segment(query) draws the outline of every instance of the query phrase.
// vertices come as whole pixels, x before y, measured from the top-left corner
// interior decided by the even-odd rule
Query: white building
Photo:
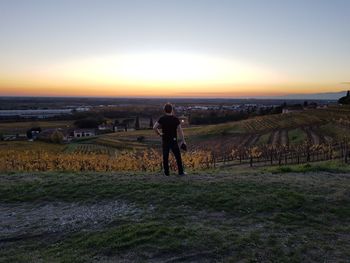
[[[93,129],[76,129],[78,130],[74,130],[74,138],[88,137],[95,136],[96,134],[95,130]]]

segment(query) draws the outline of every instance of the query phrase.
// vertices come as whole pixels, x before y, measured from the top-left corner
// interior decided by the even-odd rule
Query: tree
[[[338,101],[338,103],[343,104],[350,104],[350,91],[347,91],[347,95],[343,97],[341,97]]]
[[[152,115],[150,118],[150,124],[149,125],[150,129],[152,129],[154,125]]]
[[[29,140],[31,140],[33,138],[32,131],[31,129],[30,129],[26,131],[26,135]]]
[[[138,136],[137,139],[138,142],[144,142],[145,138],[144,136]]]
[[[97,119],[91,118],[84,118],[86,119],[81,119],[76,121],[76,122],[73,124],[79,128],[97,128],[100,123],[101,125],[102,121]]]
[[[136,130],[140,129],[140,127],[139,116],[136,116],[135,124],[135,128]]]
[[[64,137],[63,133],[59,131],[56,130],[51,136],[50,138],[51,142],[59,144],[63,143]]]
[[[2,133],[0,133],[0,141],[3,141],[4,139],[4,137]]]

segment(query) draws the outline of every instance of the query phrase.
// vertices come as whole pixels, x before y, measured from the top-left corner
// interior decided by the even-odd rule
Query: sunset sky
[[[350,88],[344,82],[350,82],[350,0],[232,0],[228,1],[184,0],[144,0],[140,1],[96,0],[0,0],[0,96],[138,96],[215,97],[240,97],[269,96],[296,93],[311,93],[339,91]]]

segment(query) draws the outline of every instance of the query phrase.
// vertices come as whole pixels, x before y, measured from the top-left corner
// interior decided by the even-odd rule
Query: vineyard
[[[189,151],[183,154],[185,166],[189,169],[203,169],[223,166],[244,165],[253,166],[295,164],[334,159],[341,159],[348,163],[349,156],[350,112],[348,108],[330,108],[326,110],[312,110],[295,114],[283,114],[258,117],[238,122],[215,125],[192,127],[185,130]],[[135,171],[161,171],[161,165],[160,138],[156,136],[152,130],[139,130],[131,132],[107,134],[95,137],[88,140],[74,142],[66,145],[58,145],[41,142],[4,142],[0,144],[0,171],[43,171],[48,170],[71,171],[114,171],[118,170]],[[175,164],[173,159],[171,165],[175,170]]]
[[[110,148],[87,144],[79,146],[73,153],[55,153],[47,151],[24,151],[4,150],[0,151],[0,171],[112,171],[161,171],[162,167],[161,160],[161,152],[153,149],[140,151],[123,151],[111,153]],[[252,166],[271,165],[298,164],[308,162],[341,159],[348,163],[350,156],[350,145],[349,140],[344,140],[335,144],[316,144],[306,143],[294,146],[278,145],[271,145],[230,148],[221,149],[221,153],[218,154],[213,151],[198,150],[187,152],[183,154],[183,161],[186,168],[190,170],[214,168],[221,166],[246,165]],[[176,170],[174,159],[171,159],[171,169]]]
[[[96,154],[109,155],[115,155],[117,150],[111,147],[104,146],[95,144],[84,143],[86,144],[74,144],[65,152],[70,152],[76,154]]]
[[[121,152],[112,156],[108,154],[97,154],[92,152],[75,154],[63,153],[54,154],[49,152],[41,151],[0,151],[0,171],[76,171],[95,171],[99,172],[110,171],[161,171],[161,157],[160,152],[153,150],[134,152],[127,151]],[[183,161],[189,169],[200,169],[213,167],[215,166],[212,162],[212,157],[210,153],[201,151],[203,152],[197,152],[185,153],[183,156]],[[174,159],[171,159],[171,167],[175,170],[175,164]]]
[[[350,108],[346,107],[334,107],[336,106],[325,109],[317,109],[285,114],[279,114],[260,116],[237,122],[214,125],[210,125],[197,129],[193,129],[192,133],[197,135],[214,134],[231,134],[252,133],[256,133],[260,134],[276,130],[291,129],[307,126],[320,126],[331,122],[335,122],[346,126],[349,125],[350,119]]]

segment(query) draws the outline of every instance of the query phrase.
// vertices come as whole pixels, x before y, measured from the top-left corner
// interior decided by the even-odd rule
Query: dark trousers
[[[176,159],[176,160],[178,168],[178,172],[179,174],[183,174],[183,167],[180,150],[178,145],[177,140],[173,140],[175,141],[164,141],[162,142],[163,156],[163,163],[164,173],[167,175],[169,175],[169,153],[171,149]]]

